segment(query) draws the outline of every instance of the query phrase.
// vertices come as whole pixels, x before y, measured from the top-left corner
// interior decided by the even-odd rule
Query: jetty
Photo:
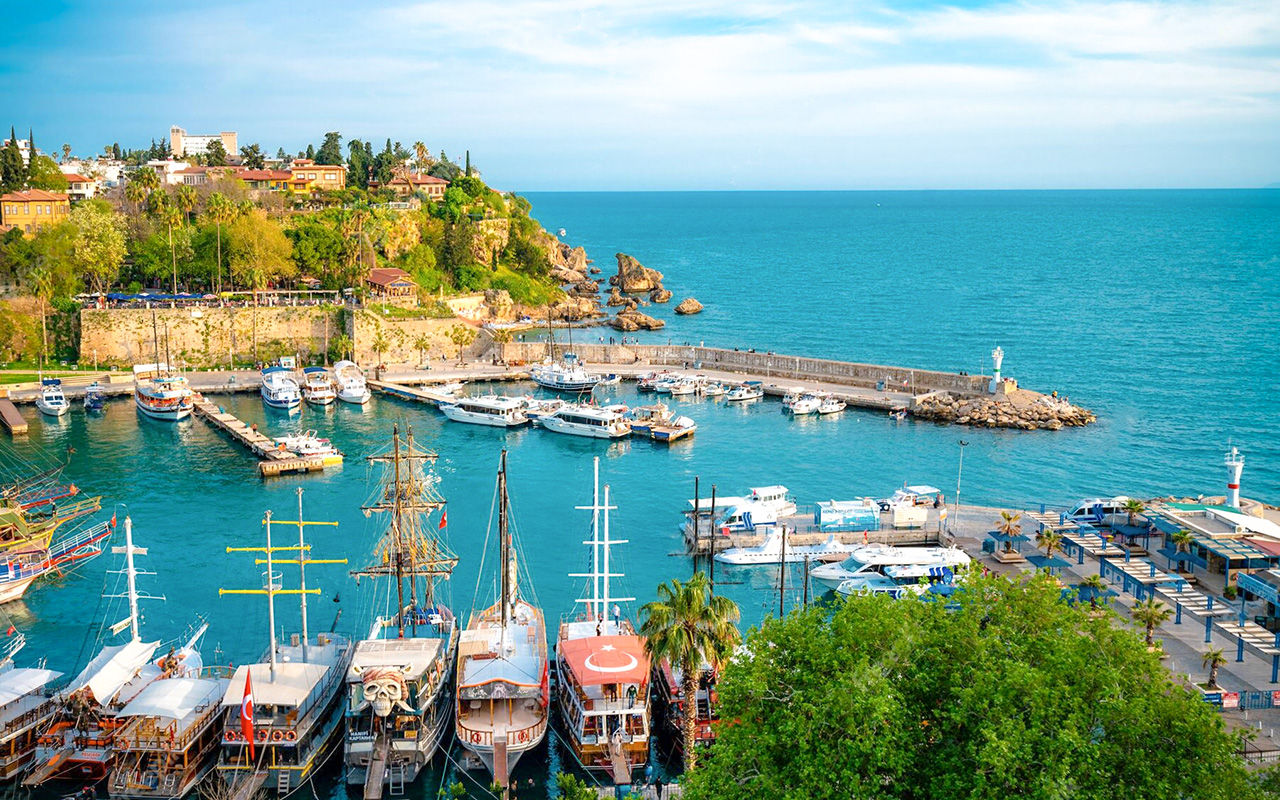
[[[412,386],[384,381],[367,379],[366,384],[369,388],[380,393],[406,400],[425,403],[436,406],[443,402],[447,403],[455,399],[452,395],[435,389],[428,385]]]
[[[11,436],[23,435],[28,433],[28,423],[10,399],[4,397],[0,402],[0,420]]]
[[[259,458],[258,472],[261,477],[273,477],[285,474],[317,472],[325,469],[325,459],[321,456],[302,456],[280,447],[272,439],[211,402],[201,394],[196,393],[193,412],[195,416],[205,421],[248,449]]]

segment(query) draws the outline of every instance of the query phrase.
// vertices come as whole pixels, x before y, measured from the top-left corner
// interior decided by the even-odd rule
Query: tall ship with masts
[[[555,391],[584,393],[592,390],[603,379],[602,375],[587,371],[577,356],[572,351],[572,323],[568,328],[568,343],[569,350],[564,353],[562,359],[556,360],[554,356],[554,336],[552,332],[550,311],[548,311],[547,323],[548,341],[548,354],[543,363],[531,366],[529,370],[530,378],[541,387]]]
[[[649,683],[650,665],[644,638],[638,635],[630,619],[623,612],[622,604],[634,602],[634,598],[613,595],[613,579],[623,577],[612,560],[610,547],[627,542],[611,538],[609,512],[617,508],[610,505],[608,485],[600,497],[599,458],[595,458],[593,504],[578,509],[592,511],[591,539],[584,543],[590,546],[591,571],[571,576],[589,579],[587,595],[577,601],[583,609],[560,624],[556,656],[556,704],[565,742],[582,768],[607,772],[616,784],[631,784],[633,771],[643,770],[648,761],[651,724]]]
[[[374,495],[363,510],[387,522],[369,565],[352,572],[358,579],[369,577],[378,583],[371,595],[389,612],[376,617],[366,639],[357,643],[346,678],[347,694],[344,753],[348,785],[361,786],[366,800],[401,794],[431,760],[448,729],[453,713],[453,673],[458,641],[457,623],[443,586],[458,561],[442,540],[448,517],[433,468],[438,454],[415,446],[411,428],[403,442],[397,424],[389,452],[368,458],[384,470]],[[430,519],[439,510],[438,522]]]
[[[153,310],[153,364],[136,364],[133,368],[135,384],[134,395],[137,409],[146,416],[163,421],[180,421],[190,416],[194,407],[194,393],[191,389],[186,378],[172,370],[166,324],[166,359],[161,363],[159,353],[159,338],[155,314]]]
[[[215,769],[230,789],[228,800],[247,800],[263,789],[282,797],[305,785],[325,763],[335,747],[343,716],[342,689],[351,658],[351,642],[340,635],[320,633],[312,637],[308,632],[307,596],[321,591],[306,588],[306,566],[313,564],[345,564],[347,559],[314,559],[305,538],[305,528],[318,525],[337,526],[336,522],[305,521],[302,510],[302,488],[298,488],[298,520],[274,520],[269,510],[264,520],[266,547],[227,548],[229,552],[263,553],[259,563],[265,564],[262,589],[220,589],[220,594],[247,594],[267,597],[269,644],[262,662],[238,667],[221,702],[226,711],[221,728],[221,747]],[[300,598],[301,634],[292,634],[286,643],[278,642],[275,621],[275,596],[292,594]],[[273,545],[272,525],[297,525],[297,545]],[[299,589],[284,589],[283,573],[275,568],[285,564],[299,567]],[[277,553],[294,553],[296,558],[281,558]]]
[[[472,613],[459,642],[457,717],[455,729],[459,742],[491,772],[494,781],[505,788],[519,759],[542,742],[546,734],[549,708],[549,670],[544,616],[540,608],[520,595],[515,541],[511,531],[506,466],[506,450],[502,451],[498,478],[498,553],[499,590],[493,606]]]

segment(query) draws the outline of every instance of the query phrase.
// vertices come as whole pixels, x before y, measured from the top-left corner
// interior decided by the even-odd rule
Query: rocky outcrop
[[[574,322],[595,319],[605,315],[600,309],[597,298],[593,296],[585,297],[570,295],[553,304],[550,309],[550,314],[553,320],[572,321]]]
[[[594,295],[598,293],[600,288],[596,281],[588,280],[583,280],[573,285],[571,291],[576,294],[583,295]]]
[[[635,301],[631,298],[628,298],[622,295],[620,290],[615,286],[611,288],[609,296],[606,301],[605,306],[612,307],[624,306]]]
[[[1016,390],[1016,394],[1001,400],[989,397],[957,396],[944,392],[927,395],[918,399],[910,412],[913,416],[938,422],[994,428],[1004,428],[1060,430],[1065,427],[1078,427],[1096,422],[1096,416],[1088,410],[1072,405],[1064,400],[1024,390]]]
[[[589,273],[592,275],[598,275],[602,273],[602,269],[593,266],[589,268]]]
[[[675,313],[682,315],[688,315],[700,313],[704,307],[700,302],[693,298],[689,297],[679,303],[674,309]]]
[[[550,271],[550,275],[559,282],[567,285],[580,283],[588,278],[583,272],[561,267],[553,267]]]
[[[486,266],[492,266],[498,254],[504,250],[508,244],[510,231],[508,218],[495,218],[482,220],[475,223],[472,228],[471,253],[476,263]]]
[[[659,271],[645,267],[633,257],[624,253],[617,253],[618,273],[610,278],[610,284],[616,286],[624,293],[645,293],[662,288],[663,275]]]
[[[631,332],[639,330],[659,330],[666,324],[662,321],[633,310],[622,310],[609,322],[612,327],[623,332]]]
[[[649,295],[650,301],[656,303],[667,303],[672,299],[673,293],[660,286],[651,291]]]

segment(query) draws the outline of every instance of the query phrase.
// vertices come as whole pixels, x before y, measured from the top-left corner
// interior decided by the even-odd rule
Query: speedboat
[[[289,369],[282,366],[271,366],[262,371],[261,395],[265,404],[274,408],[286,410],[292,410],[298,408],[302,399],[298,383]]]
[[[667,391],[673,396],[690,396],[698,393],[699,385],[697,380],[686,378],[671,383],[670,387]]]
[[[84,411],[101,411],[105,409],[105,394],[103,386],[99,382],[95,381],[87,387],[83,401]]]
[[[832,396],[827,396],[822,399],[817,412],[821,415],[828,415],[842,412],[846,407],[846,403]]]
[[[135,380],[134,397],[138,410],[148,417],[168,421],[179,421],[190,416],[194,407],[194,393],[190,388],[185,377],[171,373],[165,363],[135,365],[133,369]]]
[[[538,385],[555,391],[576,392],[586,392],[594,388],[602,379],[601,375],[588,372],[582,365],[577,356],[571,353],[565,353],[562,361],[548,361],[530,368],[530,377]]]
[[[488,395],[456,398],[452,403],[441,403],[438,407],[450,421],[498,427],[518,427],[529,423],[530,419],[525,412],[525,400],[521,398],[491,394]]]
[[[764,392],[760,381],[749,381],[742,384],[737,385],[727,391],[726,398],[726,402],[740,402],[757,400],[764,397]]]
[[[676,386],[680,384],[685,380],[684,376],[677,373],[669,372],[664,374],[652,383],[652,388],[654,392],[661,394],[671,394]]]
[[[862,545],[841,544],[833,533],[826,541],[816,545],[792,545],[783,541],[783,531],[777,527],[769,529],[762,544],[750,547],[735,547],[716,553],[714,559],[721,563],[741,566],[770,564],[803,562],[807,560],[822,562],[842,559]]]
[[[566,404],[540,421],[543,427],[554,432],[589,437],[610,439],[623,437],[630,434],[631,428],[623,412],[615,408],[578,404]]]
[[[304,381],[302,389],[304,399],[313,405],[326,406],[334,402],[336,395],[327,370],[323,367],[308,367],[303,369]]]
[[[337,399],[351,404],[362,405],[368,402],[371,397],[363,371],[354,362],[346,360],[335,363],[334,372],[338,386]]]
[[[921,595],[931,586],[936,584],[953,585],[955,577],[954,570],[948,566],[911,564],[884,567],[883,573],[873,573],[861,574],[840,583],[835,589],[836,593],[846,597],[856,594],[887,594],[896,599],[911,594]]]
[[[902,547],[880,544],[858,546],[845,560],[838,563],[821,565],[809,572],[814,581],[831,590],[835,590],[845,581],[858,577],[866,577],[872,574],[883,574],[886,567],[908,565],[924,567],[936,566],[954,569],[967,566],[972,559],[962,550],[955,547]]]
[[[46,378],[41,380],[41,390],[35,401],[36,405],[41,412],[50,416],[58,417],[68,412],[69,405],[61,387],[61,380],[54,378]]]
[[[621,383],[621,375],[611,373],[603,377],[597,384],[597,386],[615,386]]]
[[[818,395],[811,393],[805,393],[795,400],[788,409],[793,415],[798,416],[812,414],[818,412],[822,404],[822,400]]]
[[[274,439],[277,445],[302,457],[311,457],[318,456],[323,458],[326,464],[334,464],[343,462],[343,454],[336,449],[328,438],[318,438],[316,430],[310,430],[302,434],[278,437]]]

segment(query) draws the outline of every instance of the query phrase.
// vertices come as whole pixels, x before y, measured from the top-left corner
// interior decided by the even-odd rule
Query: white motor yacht
[[[334,370],[338,386],[337,399],[351,404],[362,405],[368,402],[371,398],[371,393],[368,388],[364,374],[360,367],[348,359],[335,363]]]
[[[525,402],[523,398],[491,394],[482,396],[458,397],[451,403],[441,403],[439,408],[450,421],[498,427],[518,427],[529,423],[530,419],[525,412]]]
[[[726,395],[726,389],[724,385],[716,380],[704,383],[701,387],[701,394],[706,397],[719,397]]]
[[[41,390],[35,402],[39,410],[46,415],[57,417],[67,413],[69,405],[61,387],[61,380],[54,378],[46,378],[41,380]]]
[[[831,396],[827,396],[822,399],[818,409],[819,415],[829,415],[842,412],[848,405],[843,401]]]
[[[630,424],[622,412],[615,408],[611,408],[578,404],[565,404],[555,412],[543,418],[540,424],[545,428],[555,432],[588,437],[613,439],[628,436],[631,431]]]
[[[936,566],[954,569],[967,566],[972,559],[962,550],[954,547],[899,547],[881,544],[859,546],[844,560],[838,563],[820,565],[809,573],[814,581],[828,589],[834,590],[847,580],[859,577],[867,577],[872,574],[883,574],[886,567],[910,565],[925,567]]]
[[[541,425],[543,420],[557,411],[565,405],[565,401],[557,398],[553,399],[541,399],[528,396],[523,398],[524,412],[534,426]]]
[[[301,392],[297,381],[290,370],[282,366],[272,366],[262,370],[262,376],[261,395],[265,404],[270,407],[285,410],[292,410],[299,407],[301,400]]]
[[[728,390],[726,397],[726,402],[741,402],[757,400],[764,397],[764,392],[761,382],[757,381],[749,381],[735,386]]]
[[[319,456],[323,458],[326,464],[343,462],[343,456],[327,438],[319,438],[316,430],[309,430],[302,434],[279,437],[274,439],[277,445],[300,456],[306,457]]]
[[[302,388],[304,400],[312,405],[326,406],[332,404],[336,397],[332,382],[327,369],[323,367],[308,367],[303,369],[304,379]]]
[[[896,598],[912,594],[921,595],[932,585],[937,584],[953,585],[955,577],[954,570],[948,566],[908,564],[884,567],[883,573],[872,573],[862,574],[842,582],[835,589],[836,593],[845,596],[864,593],[873,594],[887,594]]]
[[[822,404],[822,400],[818,395],[811,393],[805,393],[795,400],[789,408],[790,412],[794,415],[798,416],[812,414],[818,412]]]
[[[763,541],[760,545],[749,547],[731,548],[715,554],[715,560],[721,563],[746,566],[751,565],[777,565],[785,559],[786,563],[804,562],[806,560],[826,562],[843,558],[862,545],[845,544],[838,541],[834,534],[821,544],[794,546],[783,541],[783,530],[779,527],[770,528]]]

